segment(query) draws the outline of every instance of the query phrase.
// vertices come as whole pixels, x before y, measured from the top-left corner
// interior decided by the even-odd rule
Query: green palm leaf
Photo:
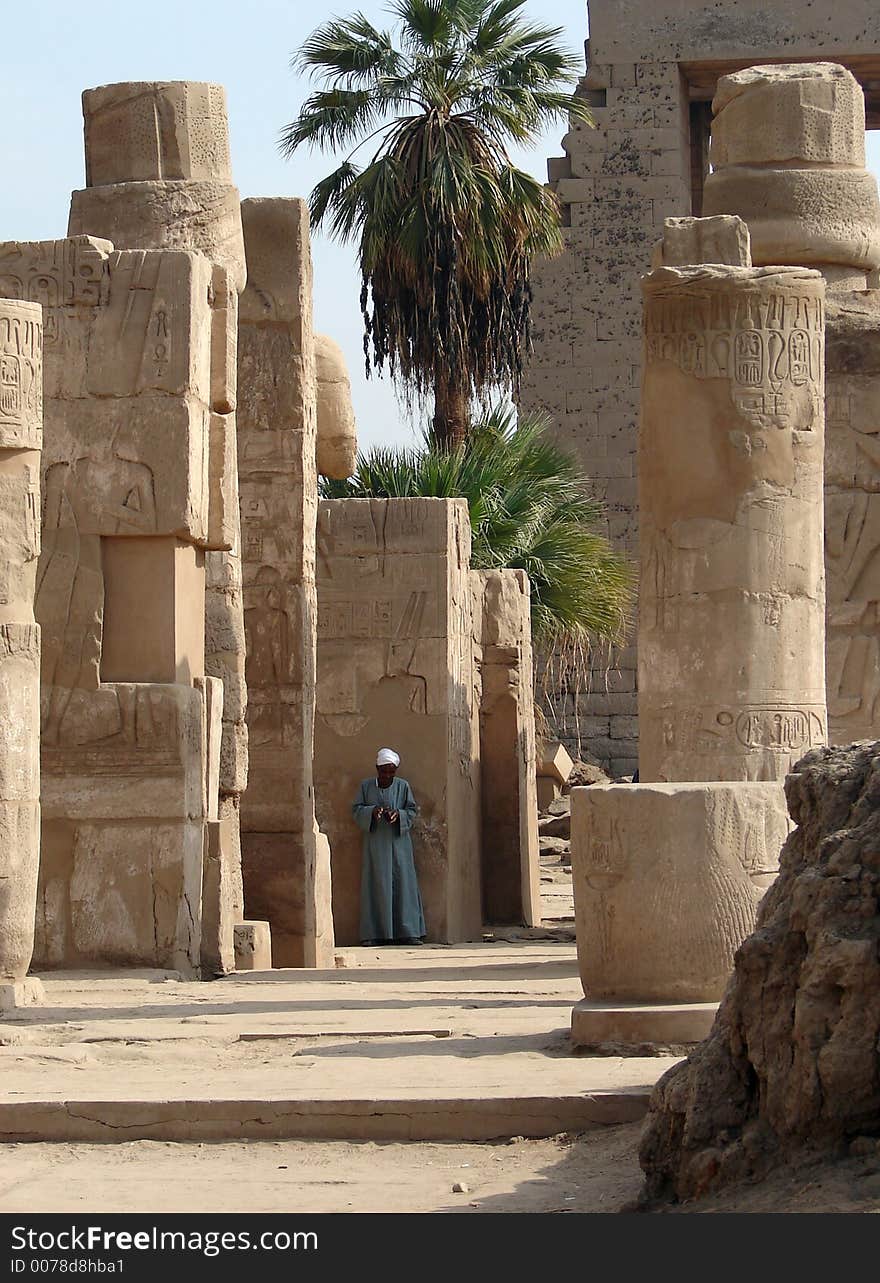
[[[394,31],[380,31],[361,13],[326,23],[311,35],[293,62],[321,80],[321,87],[305,101],[298,117],[281,131],[281,150],[289,156],[302,146],[354,150],[313,192],[310,204],[314,224],[324,224],[333,237],[358,244],[367,373],[388,369],[410,400],[433,404],[436,440],[447,445],[466,439],[471,405],[501,387],[516,397],[530,345],[531,263],[535,255],[552,256],[562,250],[559,206],[553,194],[510,162],[507,146],[532,142],[550,120],[569,118],[592,123],[585,101],[566,88],[579,69],[579,61],[560,45],[561,30],[524,17],[526,0],[389,0]],[[365,146],[372,149],[355,164],[354,153]]]

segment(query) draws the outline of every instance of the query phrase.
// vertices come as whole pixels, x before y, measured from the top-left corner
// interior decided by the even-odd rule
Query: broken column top
[[[664,219],[662,239],[654,245],[651,263],[652,269],[663,266],[678,267],[699,264],[709,264],[751,267],[750,237],[746,223],[736,215],[718,215],[704,218],[684,217]]]
[[[82,95],[86,165],[86,183],[88,187],[138,181],[185,180],[213,180],[231,184],[229,138],[225,91],[221,85],[199,82],[173,81],[169,82],[124,82],[85,90]]]
[[[865,166],[865,111],[863,91],[852,73],[839,64],[827,62],[753,66],[720,79],[713,103],[714,116],[710,160],[715,169],[731,164],[772,165],[787,163],[853,166]]]
[[[320,475],[344,480],[355,472],[357,456],[357,430],[348,372],[344,352],[330,336],[315,334],[317,387],[317,465]]]

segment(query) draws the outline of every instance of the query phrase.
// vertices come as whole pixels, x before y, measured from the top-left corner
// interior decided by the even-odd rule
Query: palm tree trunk
[[[469,398],[466,390],[460,383],[444,375],[438,374],[435,379],[433,430],[437,442],[441,447],[452,450],[467,441],[470,424],[469,407]]]

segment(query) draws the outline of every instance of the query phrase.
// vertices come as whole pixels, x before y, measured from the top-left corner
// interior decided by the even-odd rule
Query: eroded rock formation
[[[784,784],[790,813],[797,826],[782,849],[780,874],[760,906],[756,929],[737,952],[734,973],[710,1036],[685,1061],[665,1074],[655,1088],[641,1148],[647,1197],[687,1199],[734,1180],[756,1177],[805,1148],[839,1154],[852,1139],[880,1132],[880,959],[877,944],[880,933],[880,741],[813,750],[798,762]]]

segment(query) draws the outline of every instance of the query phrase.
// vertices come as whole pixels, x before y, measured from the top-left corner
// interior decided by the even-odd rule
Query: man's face
[[[377,777],[378,783],[381,788],[387,788],[393,780],[397,768],[392,764],[385,764],[377,766]]]

